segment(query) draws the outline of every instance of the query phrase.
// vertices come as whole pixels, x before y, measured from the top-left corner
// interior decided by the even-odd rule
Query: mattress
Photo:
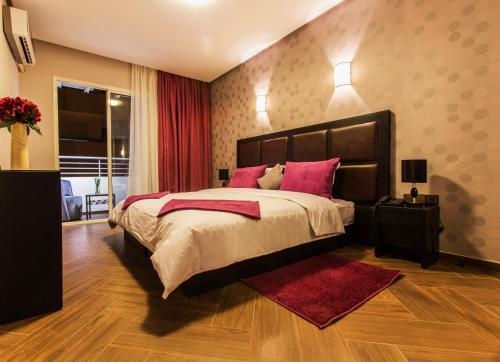
[[[339,199],[332,199],[332,202],[338,207],[341,218],[344,225],[345,227],[354,223],[355,207],[355,202]]]
[[[331,200],[321,197],[303,193],[271,190],[239,189],[222,188],[204,190],[196,192],[169,194],[159,199],[138,201],[122,212],[120,203],[112,212],[110,222],[120,225],[153,253],[151,260],[165,288],[163,295],[164,299],[183,282],[198,273],[220,268],[244,260],[268,254],[319,239],[345,233],[344,226],[352,223],[354,214],[354,203],[342,200]],[[177,211],[160,218],[155,217],[163,205],[170,199],[215,199],[259,201],[261,212],[261,220],[252,220],[239,215],[224,212],[192,210]]]

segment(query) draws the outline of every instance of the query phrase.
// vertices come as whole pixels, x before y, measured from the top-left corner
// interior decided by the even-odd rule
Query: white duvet
[[[169,194],[160,199],[138,201],[128,207],[126,211],[121,210],[121,203],[113,210],[110,221],[119,225],[130,233],[153,253],[151,259],[165,288],[163,295],[164,299],[183,282],[198,273],[227,266],[236,262],[271,253],[311,241],[328,235],[344,233],[344,227],[337,203],[325,198],[303,193],[282,191],[249,189],[222,188],[204,190],[196,192]],[[185,210],[173,212],[161,218],[155,217],[167,200],[174,199],[215,199],[260,201],[261,220],[253,220],[240,215],[223,212],[195,210]]]

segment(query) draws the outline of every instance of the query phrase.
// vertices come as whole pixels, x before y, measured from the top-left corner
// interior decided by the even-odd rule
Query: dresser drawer
[[[422,228],[408,226],[404,225],[390,224],[381,224],[380,227],[380,232],[383,239],[385,245],[401,247],[412,250],[417,251],[421,250],[425,244],[425,236],[421,229]]]
[[[425,224],[426,215],[421,213],[415,213],[410,210],[394,208],[386,208],[379,210],[379,222],[383,224],[389,224],[405,226],[412,227],[420,227]]]

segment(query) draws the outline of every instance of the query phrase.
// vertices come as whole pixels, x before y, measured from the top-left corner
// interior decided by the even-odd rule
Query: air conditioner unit
[[[28,15],[27,11],[4,5],[2,10],[3,12],[3,29],[17,64],[30,65],[34,65],[36,62],[35,52],[32,41],[30,29],[28,21]]]

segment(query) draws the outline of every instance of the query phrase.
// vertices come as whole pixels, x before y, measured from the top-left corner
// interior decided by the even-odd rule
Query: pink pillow
[[[325,161],[311,162],[286,162],[286,166],[280,189],[284,191],[292,191],[308,193],[329,198],[331,197],[334,174],[340,162],[340,158],[334,158]]]
[[[241,168],[236,169],[236,170],[228,185],[229,188],[257,188],[258,186],[257,179],[263,176],[268,165],[261,165],[261,166]]]

